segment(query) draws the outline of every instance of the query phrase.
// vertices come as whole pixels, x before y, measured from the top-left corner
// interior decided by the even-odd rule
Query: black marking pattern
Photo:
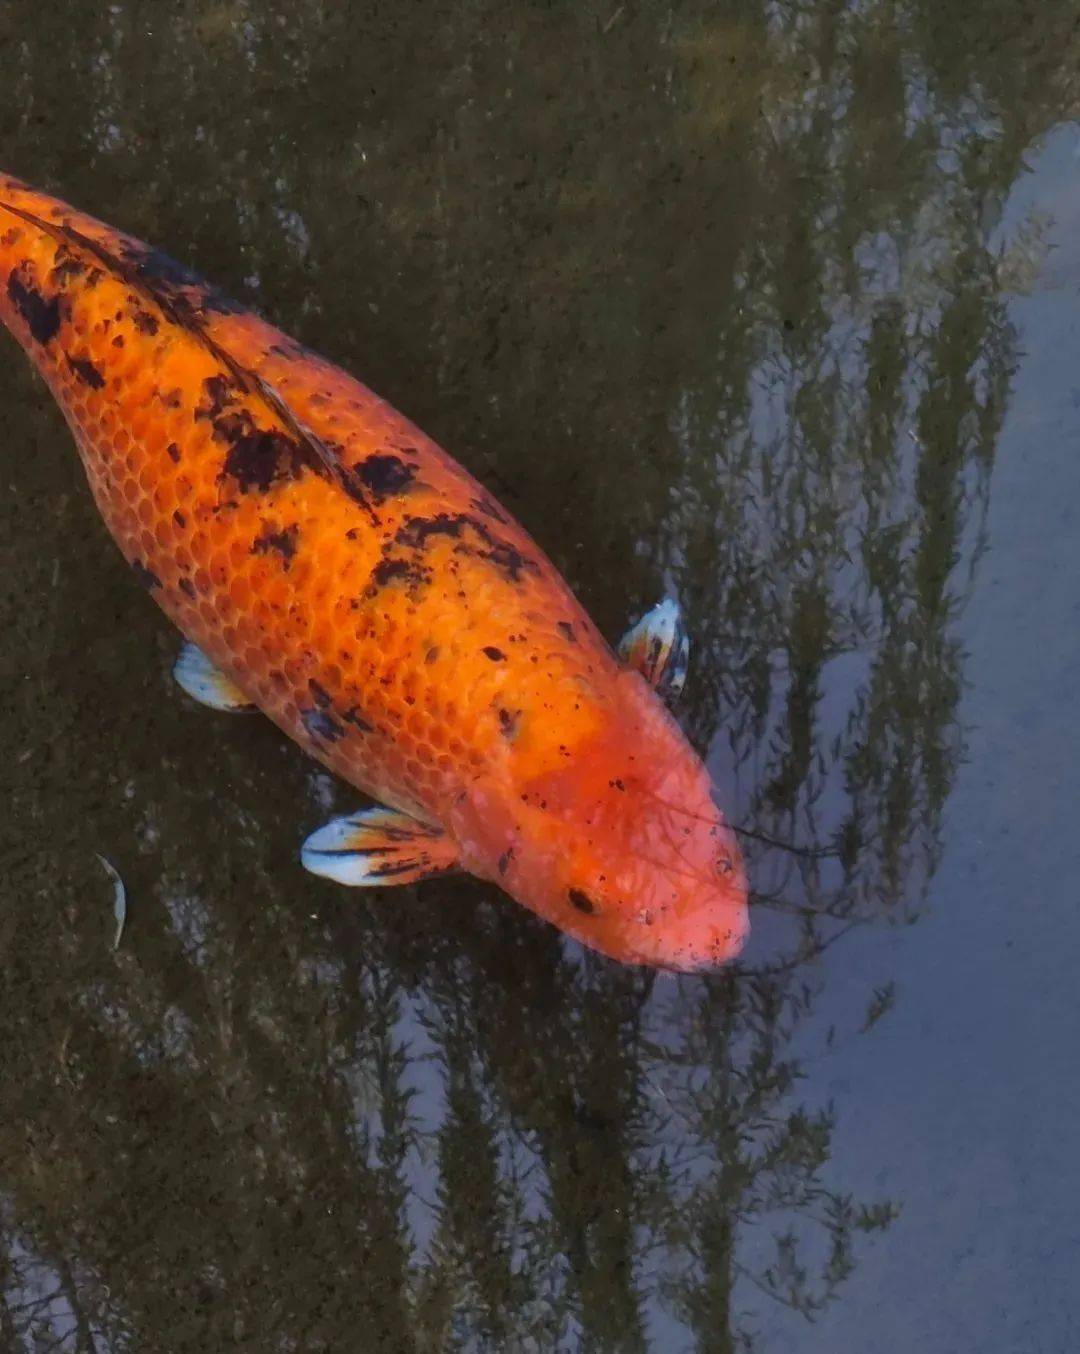
[[[392,583],[401,583],[407,587],[411,595],[415,595],[431,578],[430,570],[407,559],[384,558],[372,571],[365,596],[369,598],[375,597],[381,589]]]
[[[357,707],[354,706],[344,713],[342,717],[346,723],[352,724],[362,732],[371,733],[375,731],[374,726],[367,721],[362,715]]]
[[[149,591],[162,586],[161,579],[139,559],[131,561],[131,567],[139,583]]]
[[[294,524],[282,530],[267,526],[254,541],[251,548],[252,553],[258,555],[277,554],[281,559],[285,570],[289,569],[296,551],[299,534],[299,526]]]
[[[101,390],[107,384],[102,374],[91,360],[83,358],[74,358],[68,355],[67,362],[74,375],[84,384],[94,390]]]
[[[441,512],[428,517],[410,516],[399,526],[392,539],[383,545],[383,559],[373,570],[366,596],[371,597],[386,583],[407,579],[414,592],[431,579],[431,571],[422,563],[430,542],[438,537],[454,541],[454,555],[480,559],[490,564],[509,581],[517,583],[526,572],[539,573],[537,564],[508,542],[495,535],[486,523],[468,514]]]
[[[21,265],[9,275],[7,287],[9,299],[26,324],[33,339],[41,345],[47,345],[59,331],[61,323],[60,301],[58,296],[46,297],[36,286],[27,265]]]
[[[388,496],[404,492],[413,482],[418,468],[415,463],[407,463],[397,456],[392,454],[375,453],[353,467],[353,472],[371,492],[375,501],[379,502]]]
[[[257,427],[247,408],[218,416],[213,422],[214,438],[227,447],[222,474],[235,480],[241,491],[265,493],[275,484],[299,477],[306,468],[319,472],[319,465],[311,460],[303,444],[282,431]]]

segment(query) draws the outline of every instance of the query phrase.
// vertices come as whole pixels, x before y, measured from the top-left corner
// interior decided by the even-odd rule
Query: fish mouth
[[[658,952],[642,954],[640,961],[662,971],[686,975],[700,974],[718,971],[728,966],[739,957],[749,937],[750,929],[749,913],[745,913],[731,922],[723,932],[704,946],[687,945],[678,949],[673,948],[665,953],[663,947],[659,947]]]

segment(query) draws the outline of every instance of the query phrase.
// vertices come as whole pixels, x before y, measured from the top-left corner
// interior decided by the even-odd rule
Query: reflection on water
[[[110,553],[53,410],[8,343],[0,373],[9,444],[2,514],[3,713],[0,1045],[6,1110],[0,1122],[0,1334],[9,1349],[759,1349],[760,1314],[778,1304],[810,1318],[833,1298],[903,1200],[852,1197],[829,1150],[836,1113],[802,1079],[807,1047],[869,1033],[894,1000],[893,985],[870,987],[849,1031],[814,1023],[827,969],[851,928],[917,921],[939,856],[942,814],[965,743],[957,709],[966,674],[955,623],[977,569],[995,447],[1018,355],[1004,300],[1039,248],[1037,222],[1002,245],[995,230],[1026,145],[1064,115],[1078,41],[1065,0],[1043,3],[1037,40],[1008,5],[866,3],[550,7],[121,3],[79,16],[53,1],[1,11],[0,141],[8,168],[176,251],[371,382],[476,469],[539,537],[610,635],[670,587],[687,607],[696,655],[682,715],[742,825],[758,898],[754,943],[738,968],[706,979],[663,979],[588,956],[475,881],[355,898],[301,876],[294,857],[303,834],[349,797],[259,721],[217,721],[170,691],[171,635]],[[130,891],[129,929],[116,956],[95,850],[120,864]]]

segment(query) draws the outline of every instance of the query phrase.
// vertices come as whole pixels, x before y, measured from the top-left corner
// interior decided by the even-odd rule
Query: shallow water
[[[127,573],[96,517],[60,418],[12,342],[0,343],[6,467],[0,481],[0,796],[0,1351],[531,1350],[1055,1354],[1080,1348],[1077,944],[1080,445],[1080,30],[1075,3],[687,3],[678,6],[141,2],[96,7],[16,0],[0,9],[0,158],[5,168],[167,248],[367,380],[461,458],[533,531],[610,637],[667,590],[683,599],[695,645],[681,721],[708,758],[732,820],[773,840],[840,854],[814,857],[746,838],[758,901],[752,943],[735,969],[691,980],[631,971],[585,953],[484,885],[461,880],[355,896],[303,875],[295,858],[303,835],[353,798],[262,721],[218,718],[179,697],[168,678],[176,636]],[[115,953],[111,886],[94,853],[115,863],[128,888],[128,926]]]

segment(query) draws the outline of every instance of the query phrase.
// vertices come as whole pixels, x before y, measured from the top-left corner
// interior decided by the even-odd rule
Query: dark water
[[[1078,953],[1080,586],[1080,12],[1075,1],[501,4],[9,0],[0,10],[0,164],[171,250],[362,376],[462,458],[534,532],[611,637],[667,589],[682,597],[695,643],[682,717],[738,823],[816,856],[747,840],[759,901],[745,961],[708,979],[656,977],[589,956],[488,888],[466,880],[355,896],[304,876],[295,857],[302,836],[351,798],[266,724],[198,711],[170,687],[175,635],[129,578],[95,515],[60,419],[11,341],[0,345],[4,444],[0,499],[0,1349],[7,1351],[706,1351],[1060,1354],[1080,1349],[1080,1011]],[[115,861],[130,891],[129,927],[114,954],[110,887],[94,853]]]

